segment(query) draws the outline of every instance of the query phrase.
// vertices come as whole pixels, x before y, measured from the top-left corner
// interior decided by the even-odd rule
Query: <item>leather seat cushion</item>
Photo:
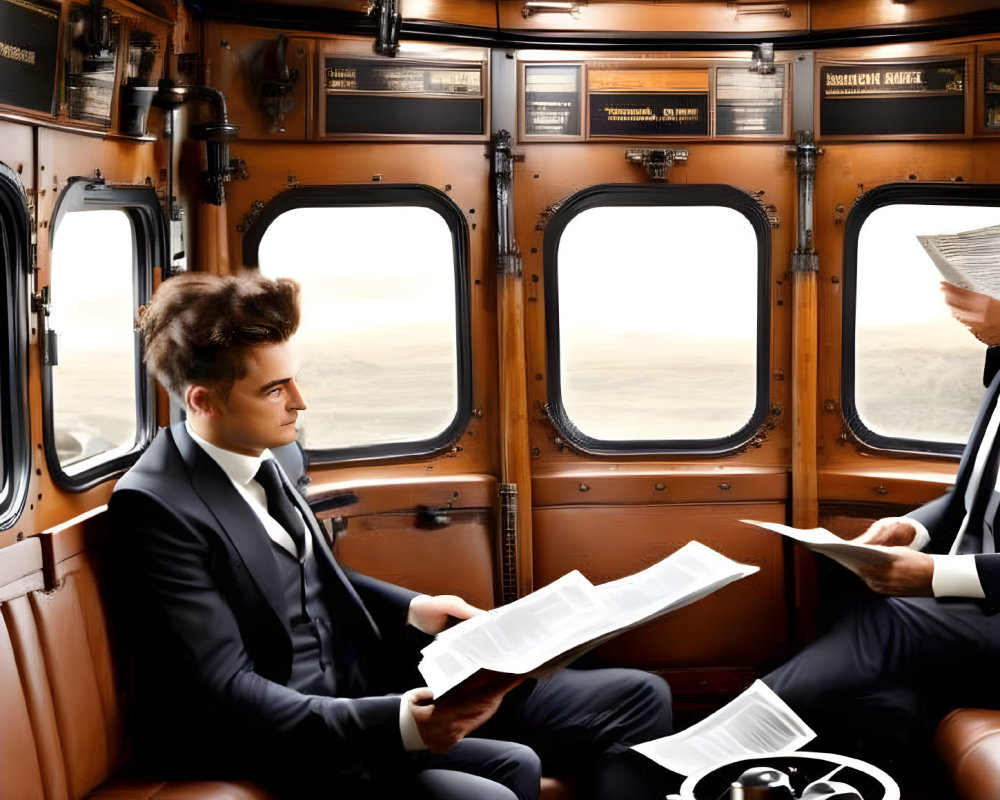
[[[964,800],[995,800],[1000,797],[1000,710],[970,709],[957,709],[948,714],[939,725],[935,733],[934,742],[935,749],[948,769],[957,793]]]
[[[86,796],[86,800],[273,800],[273,796],[257,785],[250,782],[236,781],[159,781],[123,776],[118,776],[103,784]]]

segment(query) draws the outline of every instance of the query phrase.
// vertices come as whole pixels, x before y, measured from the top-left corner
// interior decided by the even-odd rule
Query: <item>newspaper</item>
[[[884,546],[859,543],[843,539],[825,528],[800,529],[776,523],[743,519],[742,522],[763,528],[790,538],[802,544],[809,549],[826,555],[846,567],[853,570],[859,567],[875,567],[889,564],[893,561],[892,549]]]
[[[944,278],[949,282],[960,287],[985,294],[1000,299],[1000,225],[952,234],[926,235],[916,237]]]
[[[595,586],[575,569],[546,586],[510,604],[470,618],[438,635],[433,643],[424,648],[418,669],[437,698],[481,669],[539,677],[561,668],[592,648],[625,631],[695,601],[736,580],[758,571],[757,567],[740,564],[693,540],[655,565],[627,577]]]
[[[814,738],[816,734],[765,684],[758,679],[752,686],[732,701],[700,722],[679,733],[633,746],[634,750],[676,773],[687,776],[714,766],[752,756],[797,750]]]

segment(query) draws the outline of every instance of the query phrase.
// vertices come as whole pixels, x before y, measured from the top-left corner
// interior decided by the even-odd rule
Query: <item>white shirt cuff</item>
[[[985,594],[976,567],[974,554],[962,555],[937,555],[931,554],[934,564],[932,580],[932,590],[935,597],[963,597],[985,599]]]
[[[923,551],[930,542],[930,536],[925,526],[920,522],[912,518],[904,516],[897,518],[901,521],[907,522],[913,526],[915,532],[912,542],[906,547],[918,551]]]
[[[400,699],[399,724],[402,742],[405,750],[410,751],[426,750],[427,747],[420,733],[412,714],[409,701],[414,689],[403,694]]]

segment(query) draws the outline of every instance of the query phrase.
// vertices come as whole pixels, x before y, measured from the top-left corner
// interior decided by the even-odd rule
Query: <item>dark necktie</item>
[[[305,540],[304,521],[302,516],[288,496],[278,471],[278,467],[273,459],[265,459],[261,464],[254,478],[265,490],[268,512],[289,534],[294,542],[300,558],[304,557],[305,551]]]

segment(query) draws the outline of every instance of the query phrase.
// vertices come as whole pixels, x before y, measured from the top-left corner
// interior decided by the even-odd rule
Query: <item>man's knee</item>
[[[625,697],[618,707],[628,730],[623,732],[623,737],[630,745],[667,735],[673,732],[672,717],[672,694],[666,681],[657,675],[637,670],[622,670],[616,678],[621,680]]]

